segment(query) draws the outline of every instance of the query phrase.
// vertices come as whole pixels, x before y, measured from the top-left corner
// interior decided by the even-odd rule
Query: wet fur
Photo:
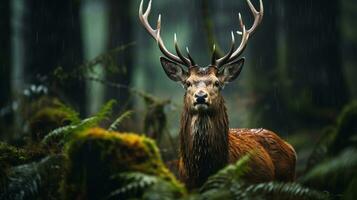
[[[293,181],[295,177],[295,169],[296,155],[293,148],[274,133],[264,129],[229,129],[228,118],[223,98],[219,95],[215,105],[208,112],[196,113],[191,111],[188,102],[186,102],[181,117],[180,142],[180,150],[179,171],[181,178],[189,188],[195,188],[201,186],[207,178],[229,163],[233,163],[246,154],[254,152],[250,159],[249,166],[251,170],[245,175],[245,179],[249,182],[257,183],[275,180],[280,181]]]

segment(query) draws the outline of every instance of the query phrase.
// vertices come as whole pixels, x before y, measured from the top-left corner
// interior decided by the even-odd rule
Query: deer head
[[[160,35],[161,25],[161,15],[158,17],[156,30],[152,28],[148,21],[148,17],[150,13],[152,0],[149,3],[145,13],[143,13],[143,0],[142,0],[139,9],[139,17],[142,24],[148,32],[156,41],[161,51],[166,56],[159,59],[165,72],[170,79],[183,85],[186,91],[185,96],[185,106],[189,108],[191,111],[196,113],[213,111],[217,110],[219,104],[223,102],[220,92],[226,84],[236,79],[242,70],[244,63],[244,58],[240,58],[240,57],[244,50],[250,37],[261,22],[263,17],[263,5],[262,0],[260,0],[260,11],[258,12],[249,0],[247,2],[254,17],[254,22],[251,28],[247,30],[244,24],[240,12],[239,15],[239,19],[241,31],[237,31],[238,35],[241,35],[241,42],[237,49],[235,46],[235,39],[233,31],[231,33],[231,46],[229,52],[220,58],[216,58],[215,48],[213,46],[213,52],[211,62],[211,64],[205,67],[198,66],[190,55],[188,48],[186,48],[187,53],[187,57],[182,54],[178,45],[176,34],[174,36],[174,43],[177,56],[176,55],[168,51]]]

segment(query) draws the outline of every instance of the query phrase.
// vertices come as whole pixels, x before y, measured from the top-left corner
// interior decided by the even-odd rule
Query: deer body
[[[282,181],[294,181],[296,156],[294,149],[274,133],[264,129],[230,129],[224,100],[220,92],[224,86],[238,77],[244,65],[244,58],[240,58],[250,38],[262,20],[263,14],[263,4],[261,0],[259,13],[249,0],[247,2],[254,16],[254,22],[251,28],[246,29],[240,14],[239,16],[241,31],[237,33],[243,36],[239,47],[235,49],[235,40],[233,31],[231,47],[228,53],[217,60],[214,49],[211,64],[206,67],[198,67],[187,50],[187,58],[181,53],[177,43],[176,34],[174,39],[177,56],[167,50],[160,36],[161,24],[161,17],[158,18],[157,29],[153,29],[147,20],[151,9],[151,0],[147,9],[143,14],[143,0],[140,5],[139,18],[145,28],[156,41],[160,49],[165,56],[160,58],[164,71],[171,80],[181,83],[186,90],[184,98],[184,108],[181,116],[180,133],[180,150],[179,169],[182,179],[189,188],[199,187],[207,178],[229,163],[233,163],[248,153],[253,153],[249,161],[250,172],[244,176],[248,182],[262,182],[275,180]],[[183,64],[187,69],[182,68]]]
[[[181,115],[180,136],[180,149],[179,170],[181,178],[189,188],[194,188],[200,186],[211,175],[230,163],[234,163],[245,155],[254,152],[249,161],[249,167],[252,171],[246,175],[245,180],[256,183],[275,180],[280,181],[293,181],[295,176],[295,169],[296,155],[293,148],[274,133],[264,129],[229,129],[229,122],[223,97],[219,94],[216,100],[211,105],[212,109],[205,112],[198,112],[192,109],[190,105],[189,90],[184,99],[184,108]],[[197,73],[201,72],[206,73],[201,70]]]

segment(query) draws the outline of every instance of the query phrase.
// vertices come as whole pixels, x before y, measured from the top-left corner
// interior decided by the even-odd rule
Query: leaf
[[[83,120],[76,124],[64,126],[56,129],[52,131],[48,134],[45,137],[42,141],[42,144],[46,145],[53,144],[62,145],[69,140],[71,136],[75,135],[77,133],[96,126],[102,121],[108,118],[108,116],[112,113],[112,109],[116,102],[115,100],[110,100],[105,104],[97,114],[92,117]]]
[[[304,183],[318,181],[318,182],[322,182],[325,180],[332,184],[332,182],[336,182],[338,178],[343,178],[344,176],[343,175],[352,170],[357,168],[357,149],[353,148],[348,148],[345,150],[339,155],[317,165],[313,168],[304,176],[299,180]]]
[[[111,131],[115,131],[117,130],[119,126],[122,122],[123,121],[128,118],[133,114],[133,111],[129,111],[131,110],[125,112],[117,118],[110,126],[108,130]]]
[[[247,154],[240,159],[234,164],[229,165],[218,172],[214,175],[208,178],[208,179],[203,185],[200,189],[200,192],[202,192],[213,189],[217,189],[227,187],[234,181],[239,181],[243,175],[249,171],[249,167],[248,165],[250,158],[251,154]]]
[[[262,183],[248,186],[239,195],[235,196],[238,199],[255,199],[259,198],[264,199],[278,199],[285,200],[287,199],[292,200],[317,199],[315,200],[322,199],[328,199],[328,194],[307,188],[300,185],[296,183],[287,183],[271,182],[266,183]]]
[[[108,199],[115,197],[123,197],[134,196],[139,197],[136,195],[142,194],[146,188],[147,189],[150,186],[158,182],[159,177],[142,173],[140,172],[126,172],[118,174],[112,177],[114,179],[119,180],[124,184],[109,194]]]
[[[51,195],[55,196],[61,179],[61,174],[63,173],[63,169],[65,158],[61,155],[55,155],[53,156],[49,156],[45,158],[40,161],[22,165],[10,168],[7,174],[6,178],[5,185],[0,188],[0,199],[9,200],[35,199],[39,199],[40,195],[44,195],[48,199]]]
[[[81,120],[79,116],[79,113],[72,108],[60,102],[59,103],[59,110],[61,110],[63,112],[67,113],[67,118],[71,123],[72,124],[76,124],[80,123]]]

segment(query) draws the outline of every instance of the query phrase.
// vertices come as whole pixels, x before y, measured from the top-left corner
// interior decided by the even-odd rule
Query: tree
[[[82,47],[79,17],[79,8],[80,4],[76,1],[69,0],[57,1],[35,0],[30,0],[27,4],[29,12],[26,21],[25,44],[26,42],[26,61],[25,65],[27,77],[27,81],[31,83],[38,83],[40,79],[49,75],[58,67],[62,67],[69,74],[82,63]],[[83,114],[85,106],[85,102],[84,95],[85,93],[83,80],[75,80],[71,79],[63,82],[59,82],[55,89],[60,90],[59,95],[67,99],[78,108]]]
[[[338,112],[341,108],[348,100],[348,95],[342,70],[340,46],[341,39],[339,26],[340,14],[340,4],[337,0],[327,3],[322,0],[292,0],[284,2],[285,6],[286,46],[286,75],[288,78],[287,87],[284,95],[286,98],[285,102],[287,106],[298,118],[292,123],[297,126],[301,125],[308,126],[318,126],[327,122],[332,122]]]
[[[10,23],[10,0],[4,0],[0,5],[0,45],[0,92],[0,110],[9,104],[11,98],[10,87],[10,64],[11,66],[10,60],[11,56],[10,49],[10,32],[11,28]],[[9,115],[5,116],[6,113],[0,112],[0,128],[5,131],[5,125],[9,123],[11,119]]]
[[[282,105],[282,86],[280,82],[278,65],[279,61],[278,49],[279,31],[279,18],[277,8],[280,5],[275,1],[264,1],[264,8],[265,12],[263,21],[258,28],[257,33],[251,37],[248,45],[251,52],[248,56],[247,64],[250,72],[249,83],[250,90],[254,99],[254,105],[252,105],[252,110],[250,114],[251,127],[262,127],[283,133],[286,128],[283,120],[286,120],[286,112]],[[256,5],[257,9],[259,8],[257,2]],[[248,27],[251,25],[246,22]]]
[[[110,27],[109,34],[109,50],[119,46],[131,43],[134,41],[133,33],[132,28],[132,18],[135,18],[132,14],[132,3],[127,1],[121,0],[109,0],[109,21]],[[116,58],[116,61],[120,69],[119,73],[107,74],[107,80],[115,82],[124,85],[129,86],[131,82],[131,78],[133,70],[133,60],[134,58],[132,48],[128,48],[120,52]],[[112,92],[113,88],[108,88],[107,91],[106,98],[110,99],[114,98],[119,100],[121,106],[128,103],[129,97],[130,96],[129,91],[125,88],[118,90],[113,91]]]

